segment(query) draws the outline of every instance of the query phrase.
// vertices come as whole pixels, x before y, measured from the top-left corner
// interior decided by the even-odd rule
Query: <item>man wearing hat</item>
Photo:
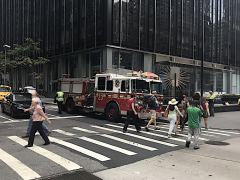
[[[182,113],[179,110],[177,106],[178,102],[176,99],[172,99],[172,100],[168,102],[168,106],[166,110],[168,113],[168,118],[170,122],[169,130],[168,134],[168,138],[170,138],[172,134],[173,131],[173,129],[176,135],[176,127],[175,123],[176,123],[178,113],[181,117],[183,117]]]

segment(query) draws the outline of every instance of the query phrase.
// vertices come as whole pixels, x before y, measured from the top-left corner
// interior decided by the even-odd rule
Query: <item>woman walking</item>
[[[168,106],[166,110],[168,115],[168,118],[170,122],[169,130],[168,134],[168,138],[170,138],[173,131],[173,129],[176,135],[176,127],[175,123],[176,123],[178,113],[181,117],[183,117],[182,113],[179,110],[177,106],[178,101],[175,100],[177,99],[171,99],[173,100],[169,101]]]
[[[32,147],[34,142],[35,134],[38,131],[41,136],[45,142],[43,145],[47,145],[51,143],[50,142],[48,138],[43,129],[42,124],[44,120],[48,120],[48,118],[43,111],[41,106],[39,100],[36,99],[38,98],[33,98],[32,103],[32,105],[34,109],[32,117],[32,121],[33,121],[31,129],[29,138],[28,143],[25,147]]]
[[[208,128],[208,118],[210,114],[209,107],[209,105],[206,99],[206,97],[203,97],[202,100],[201,107],[202,105],[203,113],[203,117],[206,131]]]

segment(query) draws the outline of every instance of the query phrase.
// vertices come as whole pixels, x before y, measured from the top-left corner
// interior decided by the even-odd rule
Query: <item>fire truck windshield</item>
[[[131,80],[131,86],[132,92],[139,93],[148,93],[146,94],[150,93],[150,86],[149,82],[144,81],[146,80],[142,80],[134,79],[136,80]]]
[[[162,83],[158,82],[151,82],[151,91],[156,91],[157,93],[158,94],[162,94]]]

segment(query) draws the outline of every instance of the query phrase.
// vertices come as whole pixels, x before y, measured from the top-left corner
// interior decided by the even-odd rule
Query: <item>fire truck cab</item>
[[[85,112],[95,112],[104,113],[107,120],[114,121],[118,121],[121,117],[126,115],[129,107],[127,104],[127,102],[130,98],[132,94],[138,97],[142,97],[152,93],[152,91],[156,91],[161,86],[161,81],[158,76],[150,72],[146,73],[138,72],[133,72],[122,75],[113,73],[96,74],[95,79],[82,79],[74,80],[62,79],[61,85],[62,89],[65,93],[65,99],[64,104],[68,112],[72,112],[74,108],[78,107]]]

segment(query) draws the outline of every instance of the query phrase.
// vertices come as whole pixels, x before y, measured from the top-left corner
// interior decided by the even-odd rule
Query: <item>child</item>
[[[189,101],[189,105],[191,105],[187,108],[188,120],[188,138],[186,142],[186,147],[189,148],[192,136],[194,136],[194,150],[200,149],[199,148],[198,141],[200,133],[200,122],[202,115],[202,111],[197,107],[199,102],[195,100],[193,101]]]

